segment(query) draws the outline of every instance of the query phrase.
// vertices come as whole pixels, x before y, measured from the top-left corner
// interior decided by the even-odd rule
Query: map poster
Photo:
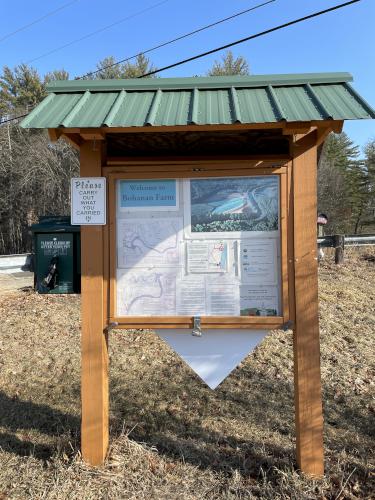
[[[278,316],[278,287],[274,286],[261,287],[241,285],[240,290],[240,312],[241,316]]]
[[[277,282],[277,243],[275,239],[266,238],[262,239],[242,240],[239,245],[240,259],[240,268],[241,282],[244,284],[260,284],[275,285]]]
[[[152,270],[146,269],[126,270],[117,270],[117,314],[121,316],[153,316],[176,315],[176,283],[179,272],[178,269],[164,269]]]
[[[279,193],[278,176],[233,177],[202,179],[191,179],[189,193],[191,228],[190,231],[193,236],[200,233],[232,233],[255,232],[267,233],[278,230],[279,224]]]
[[[227,271],[228,261],[228,246],[227,242],[219,241],[192,241],[187,244],[187,268],[188,273],[222,273]]]
[[[178,188],[176,179],[160,180],[123,180],[119,181],[119,195],[118,204],[120,211],[143,211],[153,209],[158,211],[173,210],[178,210],[179,206],[178,193]]]
[[[117,244],[118,268],[151,267],[175,267],[181,265],[183,248],[182,239],[182,228],[183,224],[182,217],[166,218],[153,218],[134,219],[119,219],[117,223]]]

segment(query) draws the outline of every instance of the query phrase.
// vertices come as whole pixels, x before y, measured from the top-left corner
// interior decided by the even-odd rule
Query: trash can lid
[[[80,226],[75,225],[71,225],[71,220],[70,216],[39,216],[39,222],[30,226],[30,230],[34,233],[51,233],[76,232],[80,232]]]

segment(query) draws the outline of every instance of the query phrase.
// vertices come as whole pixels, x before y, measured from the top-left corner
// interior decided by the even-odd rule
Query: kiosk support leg
[[[320,476],[324,474],[322,403],[321,392],[320,355],[318,308],[317,226],[317,154],[315,144],[315,134],[311,133],[301,140],[301,145],[294,144],[293,175],[294,207],[294,259],[295,305],[294,358],[295,404],[297,463],[302,472],[314,476]]]
[[[107,337],[104,332],[104,322],[103,297],[104,291],[103,270],[103,231],[102,226],[81,226],[81,270],[82,274],[81,297],[81,321],[82,325],[81,338],[82,373],[81,386],[82,410],[81,439],[81,449],[84,460],[93,466],[103,464],[108,448],[108,351]],[[95,145],[92,141],[88,141],[81,145],[81,177],[100,177],[102,160],[100,143]]]

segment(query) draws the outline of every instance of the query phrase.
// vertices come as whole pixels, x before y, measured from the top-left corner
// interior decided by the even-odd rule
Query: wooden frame
[[[109,259],[109,298],[108,311],[109,323],[115,324],[120,328],[126,329],[135,328],[148,328],[152,329],[163,328],[193,328],[193,317],[188,316],[124,317],[117,316],[115,307],[116,297],[116,181],[123,179],[186,178],[262,175],[278,175],[280,179],[280,229],[281,297],[283,316],[258,317],[202,316],[201,321],[202,328],[271,329],[283,328],[289,320],[288,261],[287,227],[288,199],[287,167],[278,165],[285,164],[283,160],[266,163],[258,161],[248,162],[244,165],[234,161],[230,163],[216,164],[203,164],[199,161],[182,164],[167,165],[163,164],[143,165],[138,163],[134,165],[123,165],[103,169],[108,181],[109,215],[108,253]],[[258,167],[259,162],[264,166]]]

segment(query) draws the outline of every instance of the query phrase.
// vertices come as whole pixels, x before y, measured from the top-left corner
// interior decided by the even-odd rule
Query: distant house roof
[[[49,94],[20,124],[25,128],[78,128],[165,126],[241,124],[262,124],[285,121],[289,122],[375,118],[375,111],[356,92],[348,82],[353,79],[349,73],[316,73],[306,74],[239,76],[110,80],[90,80],[56,81],[47,87]]]

